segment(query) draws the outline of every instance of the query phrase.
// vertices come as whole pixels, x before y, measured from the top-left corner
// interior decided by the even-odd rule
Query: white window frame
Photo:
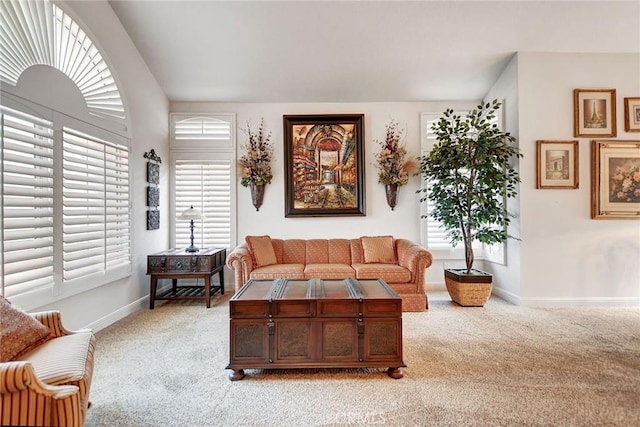
[[[236,116],[232,113],[187,113],[175,112],[170,114],[170,196],[171,200],[170,213],[170,243],[172,247],[176,247],[176,227],[186,226],[184,222],[179,219],[180,212],[177,211],[176,184],[176,162],[180,161],[191,162],[214,163],[220,161],[229,163],[230,216],[229,221],[230,228],[229,233],[229,250],[237,245],[237,205],[236,154]],[[196,121],[201,118],[205,123],[201,130],[188,134],[181,134],[176,131],[176,124],[186,120]],[[218,121],[228,123],[228,131],[221,132],[214,126],[205,126],[208,121]],[[197,228],[203,226],[202,222],[195,224]]]

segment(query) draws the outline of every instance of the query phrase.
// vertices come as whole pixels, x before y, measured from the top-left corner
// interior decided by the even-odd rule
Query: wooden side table
[[[155,300],[186,299],[205,299],[206,307],[210,309],[211,295],[218,291],[224,295],[224,268],[226,256],[226,248],[208,248],[195,253],[189,253],[182,249],[172,249],[148,256],[147,273],[150,277],[150,299],[149,303],[150,309],[154,309]],[[204,286],[177,286],[178,279],[203,278]],[[156,295],[158,279],[172,279],[172,287],[159,295]],[[219,273],[219,286],[211,286],[211,278],[214,273]]]

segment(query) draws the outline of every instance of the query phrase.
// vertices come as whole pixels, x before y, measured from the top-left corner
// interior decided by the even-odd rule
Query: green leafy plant
[[[518,172],[509,164],[512,158],[522,156],[515,144],[515,137],[500,130],[494,120],[501,104],[498,100],[480,104],[464,117],[454,114],[452,109],[445,110],[440,120],[432,125],[437,141],[432,150],[419,158],[419,172],[427,185],[420,192],[428,192],[419,201],[424,202],[428,199],[434,204],[429,216],[442,223],[453,246],[460,242],[464,244],[467,274],[471,273],[474,261],[472,242],[476,240],[486,244],[502,243],[508,239],[507,227],[511,219],[506,209],[506,199],[517,196],[517,185],[520,181]]]
[[[261,119],[260,126],[256,132],[252,131],[248,121],[245,132],[248,134],[249,140],[247,145],[243,146],[245,152],[241,157],[238,162],[241,177],[241,185],[248,187],[252,185],[262,185],[269,184],[273,178],[271,163],[273,156],[273,148],[270,143],[271,133],[265,134],[264,129],[264,119]]]

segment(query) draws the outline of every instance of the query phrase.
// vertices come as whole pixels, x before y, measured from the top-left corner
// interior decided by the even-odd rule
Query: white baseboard
[[[576,307],[592,308],[595,307],[640,307],[640,297],[526,297],[521,299],[521,305],[529,307],[551,308]]]
[[[529,307],[551,308],[576,307],[640,307],[640,297],[522,297],[506,290],[494,286],[492,290],[493,294],[513,304]]]
[[[92,329],[94,333],[95,333],[138,311],[147,308],[149,303],[149,297],[147,295],[97,320],[86,326],[87,328]]]
[[[498,287],[494,286],[492,288],[492,293],[504,300],[515,305],[522,305],[522,298],[519,296],[513,293]]]

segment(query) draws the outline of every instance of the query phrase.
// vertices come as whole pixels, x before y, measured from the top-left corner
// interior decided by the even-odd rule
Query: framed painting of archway
[[[364,114],[326,114],[322,115],[283,115],[284,133],[285,187],[285,217],[361,216],[365,216],[364,129]]]

